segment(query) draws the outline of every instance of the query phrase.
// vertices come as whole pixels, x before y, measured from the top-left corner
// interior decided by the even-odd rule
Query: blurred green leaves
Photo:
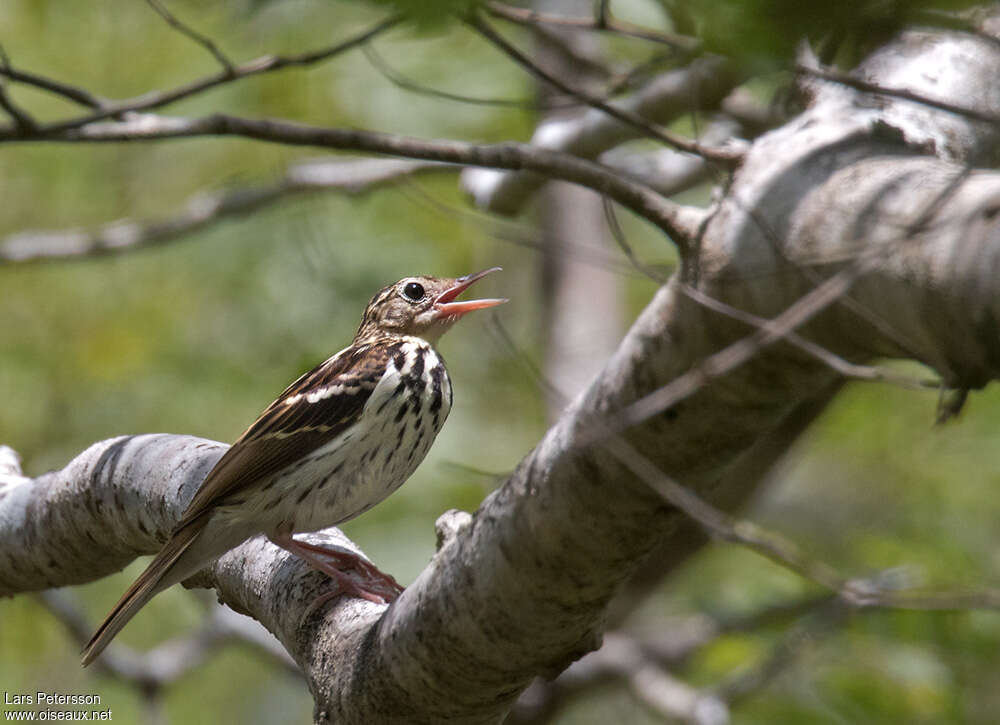
[[[787,69],[801,41],[806,38],[827,62],[839,61],[849,67],[901,29],[912,25],[947,25],[953,22],[940,13],[965,9],[977,4],[971,0],[841,0],[837,2],[804,2],[800,0],[663,0],[667,12],[693,26],[709,50],[742,60],[753,73]]]

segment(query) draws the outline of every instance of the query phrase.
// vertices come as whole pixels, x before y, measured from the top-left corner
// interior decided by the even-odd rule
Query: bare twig
[[[32,132],[37,129],[37,124],[29,114],[18,107],[7,94],[6,87],[4,83],[0,80],[0,108],[7,112],[12,119],[17,129],[26,132]],[[0,69],[5,70],[9,69],[10,65],[9,59],[4,48],[0,44]]]
[[[698,725],[719,725],[728,722],[728,710],[724,702],[712,693],[702,692],[672,676],[643,642],[624,633],[613,632],[605,634],[603,646],[574,663],[552,682],[537,681],[525,691],[507,721],[508,725],[524,725],[548,722],[576,694],[610,682],[624,682],[637,700],[661,718],[677,719]]]
[[[37,74],[20,71],[14,69],[7,54],[2,45],[0,45],[0,76],[4,76],[10,80],[35,87],[65,98],[81,105],[91,108],[100,108],[104,105],[104,101],[83,88],[53,80]]]
[[[878,576],[868,579],[847,579],[825,562],[806,556],[795,543],[783,536],[744,519],[738,519],[712,506],[663,472],[620,436],[611,436],[603,443],[611,454],[667,501],[703,527],[711,535],[726,541],[744,546],[777,564],[833,592],[848,606],[857,608],[872,607],[943,611],[979,608],[989,609],[1000,608],[1000,589],[946,592],[923,591],[910,588],[899,590],[899,576]]]
[[[0,68],[0,75],[7,77],[9,80],[31,86],[51,93],[60,96],[85,107],[96,109],[104,107],[106,101],[81,87],[65,83],[34,73],[18,70],[8,66]]]
[[[662,621],[657,632],[645,635],[640,639],[620,630],[606,633],[602,648],[577,661],[553,681],[537,680],[522,694],[507,720],[507,725],[533,725],[550,722],[559,711],[576,696],[605,684],[627,680],[637,669],[634,665],[644,663],[663,672],[678,669],[695,652],[709,645],[725,634],[755,632],[764,628],[785,624],[790,619],[798,620],[823,609],[837,599],[833,594],[822,594],[804,597],[768,606],[756,611],[733,617],[717,617],[701,612],[681,616],[669,617]],[[701,692],[707,701],[717,700],[722,705],[727,690],[713,693],[706,691]],[[722,695],[721,699],[711,695]]]
[[[766,687],[801,658],[817,639],[832,632],[834,628],[845,622],[852,610],[839,599],[833,599],[804,617],[782,636],[765,657],[753,666],[738,673],[714,689],[714,694],[731,708],[749,698]]]
[[[637,38],[666,45],[685,54],[693,54],[700,50],[701,44],[697,38],[658,31],[612,19],[606,14],[597,18],[569,17],[520,8],[499,2],[487,2],[486,11],[493,16],[521,25],[552,25],[583,30],[604,31]]]
[[[942,381],[934,379],[918,379],[889,369],[852,363],[829,350],[805,338],[792,330],[784,334],[784,340],[819,360],[845,377],[865,381],[887,383],[910,389],[924,390],[929,389],[938,390],[942,388]],[[729,317],[746,323],[759,329],[764,329],[770,324],[768,320],[731,306],[709,296],[698,289],[684,284],[681,288],[684,294],[707,308],[714,310]]]
[[[524,99],[496,98],[477,97],[449,92],[426,86],[406,76],[390,65],[370,42],[362,46],[362,51],[371,65],[392,84],[404,90],[430,97],[467,104],[514,108],[535,111],[575,108],[582,105],[581,101],[572,99],[539,101]],[[632,84],[633,74],[641,70],[638,68],[617,78],[608,90],[609,94],[618,93]]]
[[[28,134],[32,133],[37,130],[38,124],[27,112],[22,109],[8,96],[6,88],[4,84],[0,82],[0,107],[12,118],[15,128],[19,133]]]
[[[594,4],[595,8],[594,16],[595,26],[600,29],[607,29],[610,18],[610,0],[596,0]]]
[[[42,140],[76,142],[146,141],[156,139],[189,138],[212,135],[241,137],[280,144],[351,150],[457,164],[530,171],[598,190],[659,227],[683,250],[703,217],[703,210],[674,203],[645,186],[622,177],[613,171],[594,162],[525,144],[509,143],[479,145],[456,141],[426,140],[368,131],[319,127],[282,121],[250,119],[224,114],[192,119],[146,116],[125,122],[109,122],[53,133],[40,129],[37,134],[27,136],[10,129],[0,129],[0,141]]]
[[[606,222],[613,238],[625,256],[633,267],[642,274],[655,282],[662,284],[666,282],[667,277],[652,267],[644,263],[637,258],[623,231],[616,215],[613,203],[608,198],[602,197],[602,204]]]
[[[551,108],[551,105],[528,100],[495,98],[472,97],[431,88],[422,85],[406,77],[390,66],[376,50],[373,44],[369,43],[362,46],[362,51],[371,65],[382,75],[394,85],[404,90],[435,98],[469,104],[539,110]]]
[[[598,268],[613,271],[619,274],[636,275],[636,269],[609,253],[602,250],[573,243],[566,240],[541,240],[536,229],[527,225],[508,221],[461,206],[450,204],[436,197],[418,184],[413,183],[399,186],[399,192],[452,221],[464,217],[478,223],[489,227],[491,236],[499,241],[511,244],[541,253],[552,252],[564,253],[573,255],[574,260]]]
[[[611,430],[620,431],[665,410],[698,391],[704,384],[729,372],[751,359],[762,349],[780,340],[834,303],[842,299],[852,303],[849,307],[866,319],[875,318],[875,322],[882,321],[846,296],[851,286],[877,262],[889,245],[883,244],[868,248],[850,264],[823,282],[818,282],[816,287],[755,333],[741,339],[707,358],[686,373],[628,406],[614,423],[609,424]],[[901,239],[910,238],[925,228],[935,213],[957,190],[969,173],[968,167],[963,167],[905,228]],[[749,214],[770,241],[776,252],[780,254],[780,239],[756,214]],[[806,267],[799,267],[812,279],[817,279],[814,273]],[[887,333],[898,337],[891,328]]]
[[[699,524],[711,535],[722,540],[742,545],[824,588],[839,592],[845,589],[845,580],[831,567],[823,562],[805,556],[794,542],[746,520],[740,520],[712,506],[664,473],[620,436],[613,436],[604,443],[610,453],[665,500],[682,511]]]
[[[291,674],[301,677],[301,671],[278,641],[259,623],[222,606],[212,604],[200,631],[167,641],[144,653],[138,652],[118,642],[113,643],[95,665],[107,674],[136,686],[145,693],[155,692],[168,686],[198,667],[224,645],[235,642],[246,644]],[[87,620],[73,599],[64,590],[48,590],[37,593],[36,598],[67,630],[80,647],[87,643],[93,630],[93,623]]]
[[[232,63],[213,41],[203,34],[196,31],[181,21],[174,15],[158,0],[146,0],[147,4],[172,27],[201,46],[212,55],[229,75],[234,74],[234,67]]]
[[[435,172],[455,172],[455,167],[441,164],[390,159],[368,159],[346,160],[302,161],[290,167],[283,176],[270,184],[195,195],[185,202],[181,210],[165,218],[147,221],[124,219],[109,223],[94,230],[23,231],[0,240],[0,263],[79,258],[121,253],[171,241],[224,220],[245,215],[293,196],[317,191],[334,190],[349,194],[358,194],[418,173]]]
[[[597,109],[623,123],[640,130],[643,134],[679,149],[698,155],[728,168],[737,165],[742,158],[743,152],[718,149],[707,148],[696,142],[653,125],[641,116],[629,110],[613,106],[583,90],[571,87],[556,76],[541,67],[507,41],[490,26],[476,16],[471,16],[465,19],[467,24],[534,76],[551,85],[563,93]]]
[[[708,110],[717,106],[743,77],[743,70],[719,56],[705,56],[683,68],[660,74],[642,88],[615,105],[657,124],[666,124],[688,112]],[[623,143],[643,135],[641,131],[598,110],[594,110],[569,119],[549,119],[538,126],[532,136],[532,144],[593,159]],[[476,170],[469,170],[463,174],[463,185],[474,197],[478,205],[503,214],[513,214],[519,211],[544,182],[544,178],[536,175]]]
[[[783,339],[792,331],[843,297],[855,281],[874,265],[876,255],[868,253],[826,280],[755,332],[740,339],[705,359],[699,364],[662,387],[644,396],[627,407],[609,423],[609,429],[616,431],[624,430],[668,409],[698,391],[707,383],[730,372],[754,357],[763,349]]]
[[[42,133],[52,134],[83,127],[105,119],[129,112],[155,109],[201,93],[218,86],[237,80],[294,66],[310,66],[327,60],[367,42],[371,39],[397,25],[401,21],[398,16],[378,22],[372,27],[353,37],[324,49],[301,54],[280,56],[268,55],[234,66],[231,71],[224,70],[166,91],[154,91],[129,99],[106,103],[97,111],[92,114],[41,126]]]
[[[627,148],[618,148],[601,155],[601,162],[618,170],[635,180],[643,182],[669,197],[713,179],[717,174],[712,164],[701,157],[672,149],[658,149],[652,152],[647,150],[638,152]],[[721,116],[708,125],[699,140],[706,145],[727,144],[731,146],[744,143],[739,122]]]

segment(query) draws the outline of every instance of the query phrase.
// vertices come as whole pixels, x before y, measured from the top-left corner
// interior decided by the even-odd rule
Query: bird
[[[317,531],[353,519],[387,497],[408,479],[427,452],[448,415],[452,404],[452,387],[444,362],[433,346],[450,327],[467,313],[505,303],[507,299],[456,300],[463,291],[499,267],[455,278],[409,276],[381,289],[368,303],[352,343],[294,381],[257,418],[215,464],[193,496],[164,546],[112,609],[83,650],[81,660],[84,667],[94,661],[125,624],[156,594],[183,580],[249,538],[263,534],[276,544],[337,580],[342,592],[380,603],[391,601],[402,589],[393,579],[346,549],[330,549],[294,539],[293,534]],[[361,586],[341,571],[351,565],[368,580]]]

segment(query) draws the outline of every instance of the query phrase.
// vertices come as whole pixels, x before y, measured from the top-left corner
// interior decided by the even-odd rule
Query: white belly
[[[371,395],[357,424],[315,451],[304,465],[300,463],[277,475],[277,481],[267,489],[270,495],[253,497],[261,517],[275,529],[290,526],[293,532],[313,531],[346,521],[362,513],[383,500],[405,482],[422,461],[451,410],[451,383],[442,361],[424,341],[414,338],[403,346],[406,354],[401,370],[391,363]],[[401,380],[408,379],[415,357],[421,349],[424,353],[424,370],[417,383],[400,387]]]

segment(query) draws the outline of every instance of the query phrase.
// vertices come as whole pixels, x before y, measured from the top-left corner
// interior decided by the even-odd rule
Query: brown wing
[[[292,383],[258,418],[227,451],[210,472],[194,495],[177,527],[184,526],[247,487],[272,475],[336,437],[356,421],[395,353],[390,345],[363,345],[348,347]],[[308,402],[307,395],[329,392],[313,402]]]

